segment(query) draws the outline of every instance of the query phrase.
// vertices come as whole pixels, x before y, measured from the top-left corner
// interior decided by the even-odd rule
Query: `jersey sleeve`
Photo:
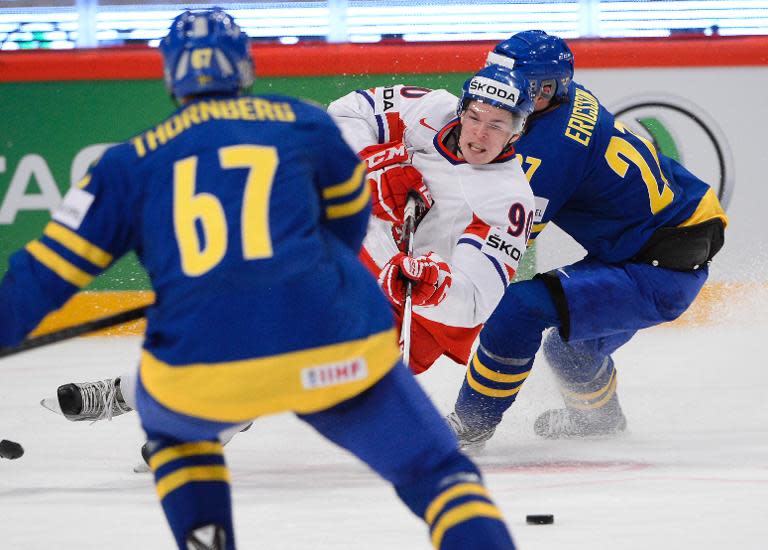
[[[320,127],[314,138],[316,142],[310,148],[316,170],[316,184],[320,198],[322,215],[321,224],[357,254],[361,248],[370,215],[371,207],[370,189],[366,181],[365,163],[360,161],[356,153],[345,143],[338,128],[327,115],[322,114]]]
[[[419,108],[422,98],[431,92],[429,89],[411,86],[398,85],[389,87],[379,87],[354,91],[331,103],[328,108],[328,112],[339,126],[346,141],[357,152],[371,145],[394,142],[403,140],[406,126],[405,122],[409,112]]]
[[[118,153],[111,148],[81,181],[69,190],[45,227],[41,236],[29,243],[10,257],[8,269],[0,285],[0,345],[14,345],[21,341],[36,327],[46,314],[62,306],[73,294],[89,285],[94,278],[105,270],[134,245],[133,218],[137,210],[125,179],[129,169],[121,160]]]
[[[515,196],[509,209],[508,220],[497,216],[487,216],[487,221],[476,213],[459,238],[450,262],[454,282],[445,300],[433,311],[419,311],[422,316],[450,325],[469,327],[484,323],[496,307],[507,287],[513,280],[526,249],[526,243],[532,226],[534,203],[532,194],[529,188]]]

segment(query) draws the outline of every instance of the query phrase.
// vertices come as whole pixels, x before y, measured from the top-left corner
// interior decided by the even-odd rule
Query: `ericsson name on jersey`
[[[585,248],[589,256],[610,263],[633,259],[660,228],[689,227],[716,219],[727,225],[727,218],[711,188],[674,160],[658,153],[650,140],[634,133],[604,108],[590,91],[575,83],[570,83],[568,101],[560,104],[543,117],[530,117],[527,131],[515,146],[526,166],[532,189],[536,197],[537,213],[531,239],[535,239],[551,220]]]

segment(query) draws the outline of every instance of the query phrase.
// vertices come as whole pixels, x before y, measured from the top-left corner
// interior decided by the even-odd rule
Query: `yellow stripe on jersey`
[[[490,496],[484,486],[478,483],[460,483],[449,488],[438,495],[429,505],[426,510],[424,517],[425,521],[431,526],[437,516],[445,507],[448,502],[457,498],[468,495],[477,495],[482,496],[490,500]]]
[[[600,389],[594,392],[586,394],[582,394],[562,389],[561,392],[568,407],[583,410],[593,410],[601,407],[611,399],[615,393],[617,385],[616,371],[614,371],[607,385]]]
[[[526,244],[527,247],[531,247],[535,243],[535,239],[537,238],[539,233],[544,230],[548,223],[533,224],[532,228],[531,233],[528,240]]]
[[[90,174],[86,174],[76,185],[77,188],[83,189],[89,185],[91,181],[91,176]]]
[[[75,254],[83,258],[98,267],[103,269],[109,266],[113,260],[113,256],[69,229],[55,222],[51,221],[46,226],[43,233]]]
[[[431,537],[432,544],[436,549],[440,549],[444,535],[448,530],[456,525],[478,517],[486,517],[502,521],[502,514],[496,506],[487,502],[469,502],[452,509],[442,516],[433,529]]]
[[[43,244],[39,241],[32,241],[25,246],[26,250],[38,261],[66,281],[80,288],[87,286],[95,277],[82,270],[77,267]]]
[[[371,387],[395,365],[400,353],[394,328],[361,339],[260,358],[228,362],[172,366],[159,360],[147,351],[143,351],[141,362],[141,379],[148,392],[160,403],[173,411],[214,421],[229,422],[242,422],[262,415],[287,411],[310,413],[325,409],[352,397]]]
[[[207,482],[218,481],[227,483],[231,482],[228,467],[221,465],[214,466],[196,466],[184,468],[173,472],[157,480],[156,485],[157,494],[161,500],[171,492],[190,482]]]
[[[468,383],[474,390],[483,395],[496,398],[504,398],[509,397],[518,393],[522,386],[518,386],[509,390],[502,390],[491,388],[481,384],[473,377],[471,368],[467,369],[466,379]]]
[[[692,216],[678,226],[683,227],[695,225],[709,220],[719,218],[726,227],[728,223],[728,218],[714,192],[710,187],[702,198]]]
[[[356,198],[348,202],[342,204],[330,206],[326,208],[326,215],[328,219],[332,219],[351,216],[355,214],[367,206],[370,202],[370,189],[367,183],[363,183],[361,194]]]
[[[526,379],[530,373],[530,370],[520,374],[504,374],[493,371],[484,365],[479,359],[477,353],[473,358],[472,362],[478,373],[485,378],[495,382],[506,383],[512,383],[522,381]]]
[[[363,181],[363,177],[366,166],[366,162],[360,162],[354,170],[352,176],[344,182],[325,188],[322,192],[323,199],[332,199],[351,194],[357,191]]]
[[[201,441],[203,442],[188,443],[166,448],[153,455],[149,461],[150,468],[154,471],[166,464],[177,459],[191,456],[210,455],[223,455],[223,447],[221,443],[212,441]]]

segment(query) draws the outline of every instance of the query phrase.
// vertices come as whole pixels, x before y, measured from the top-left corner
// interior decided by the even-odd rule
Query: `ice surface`
[[[539,362],[513,408],[479,460],[493,494],[506,515],[518,545],[523,550],[576,549],[630,549],[763,550],[768,543],[768,307],[755,304],[746,316],[735,315],[706,326],[661,327],[642,332],[616,354],[620,397],[629,422],[629,433],[615,440],[541,441],[534,436],[531,423],[539,412],[561,403],[545,363]],[[131,367],[139,355],[137,338],[89,338],[53,346],[0,361],[0,437],[20,441],[27,455],[16,461],[0,460],[0,547],[28,550],[71,549],[169,549],[174,545],[147,475],[132,474],[142,440],[136,414],[123,415],[109,423],[70,423],[37,404],[61,383],[111,377]],[[238,435],[226,449],[233,476],[237,535],[240,548],[275,550],[417,550],[430,548],[424,526],[399,503],[392,490],[353,458],[336,449],[288,414],[259,420],[249,432]],[[462,368],[446,360],[419,378],[442,411],[449,412],[462,378]],[[525,514],[555,514],[555,525],[527,526]]]

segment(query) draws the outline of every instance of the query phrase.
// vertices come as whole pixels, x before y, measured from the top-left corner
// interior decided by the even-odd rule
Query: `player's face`
[[[461,120],[462,127],[459,142],[459,146],[464,159],[471,164],[486,164],[492,161],[500,154],[507,144],[519,138],[519,134],[514,134],[513,127],[513,116],[509,111],[477,101],[471,101],[462,115]]]
[[[544,110],[549,107],[553,93],[553,86],[550,84],[544,84],[536,98],[534,112],[538,112]]]

